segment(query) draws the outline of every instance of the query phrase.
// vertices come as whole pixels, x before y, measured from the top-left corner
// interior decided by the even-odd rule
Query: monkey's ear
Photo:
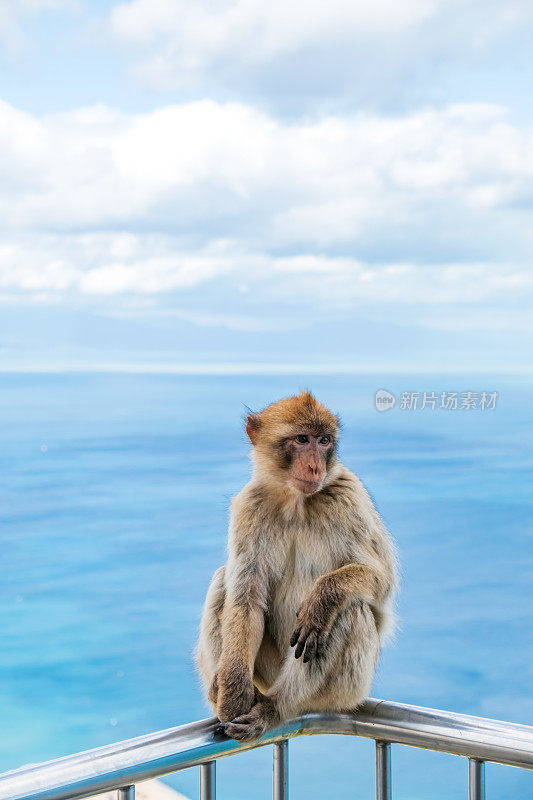
[[[246,421],[246,431],[249,438],[253,446],[257,443],[260,426],[259,415],[251,413],[247,416]]]

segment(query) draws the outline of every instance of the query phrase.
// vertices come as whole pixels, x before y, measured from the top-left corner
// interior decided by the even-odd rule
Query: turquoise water
[[[373,696],[533,724],[533,665],[532,578],[533,570],[532,447],[533,385],[524,380],[457,376],[228,377],[81,375],[1,375],[0,507],[2,544],[0,694],[0,769],[4,770],[208,716],[190,659],[203,599],[212,571],[223,561],[228,500],[247,479],[249,466],[241,422],[243,403],[255,408],[306,385],[342,416],[344,424],[343,460],[364,479],[400,548],[402,562],[401,629],[394,644],[385,649],[373,689]],[[338,737],[317,737],[291,743],[291,790],[293,798],[371,798],[373,790],[373,745],[369,741]],[[409,800],[465,797],[466,762],[459,758],[398,747],[393,748],[394,797]],[[373,394],[377,390],[498,390],[501,398],[495,411],[374,411]],[[271,753],[259,751],[219,762],[218,792],[221,800],[270,797]],[[487,766],[489,799],[533,796],[533,775],[514,768]],[[167,782],[193,797],[197,789],[196,770],[169,777]]]

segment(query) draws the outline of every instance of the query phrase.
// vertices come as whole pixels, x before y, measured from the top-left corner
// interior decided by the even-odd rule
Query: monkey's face
[[[332,457],[335,445],[333,435],[328,433],[313,434],[309,431],[302,431],[284,439],[280,446],[280,455],[291,485],[305,495],[311,495],[317,492],[322,488],[327,472],[328,464]]]
[[[246,420],[246,430],[252,444],[256,475],[286,495],[288,486],[302,495],[308,496],[320,491],[327,481],[328,473],[332,475],[335,463],[339,424],[338,418],[322,405],[308,392],[303,392],[298,395],[284,399],[272,404],[258,413],[250,413]]]

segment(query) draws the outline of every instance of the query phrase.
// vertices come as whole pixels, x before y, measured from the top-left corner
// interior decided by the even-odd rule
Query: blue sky
[[[134,366],[149,369],[238,369],[529,370],[533,323],[532,224],[533,181],[532,56],[533,10],[529,2],[410,0],[303,2],[136,0],[121,3],[74,0],[0,0],[0,366],[11,369]]]

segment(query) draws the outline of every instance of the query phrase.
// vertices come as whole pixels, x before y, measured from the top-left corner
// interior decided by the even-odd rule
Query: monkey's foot
[[[263,698],[260,702],[256,703],[248,713],[244,714],[225,724],[221,724],[220,728],[228,737],[233,738],[239,741],[249,741],[260,737],[267,729],[276,725],[279,720],[279,716],[273,703],[267,698]]]
[[[250,677],[245,669],[238,666],[231,665],[225,669],[219,669],[217,676],[217,692],[216,713],[221,722],[228,722],[241,715],[248,713],[254,705],[256,698],[255,688]]]

